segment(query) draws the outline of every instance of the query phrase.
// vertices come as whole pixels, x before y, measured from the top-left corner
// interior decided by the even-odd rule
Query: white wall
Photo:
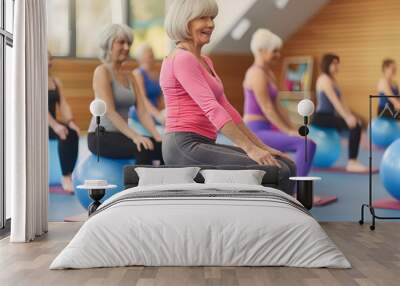
[[[223,38],[219,39],[213,47],[213,52],[222,53],[250,53],[249,43],[252,35],[257,28],[267,28],[281,37],[285,40],[293,34],[325,5],[330,1],[328,0],[290,0],[285,8],[281,10],[276,7],[273,0],[257,0],[246,12],[243,16],[251,20],[251,27],[240,40],[233,40],[230,35],[230,31],[226,31]],[[232,5],[232,1],[228,1],[232,7],[238,4]],[[229,10],[230,8],[225,8]]]

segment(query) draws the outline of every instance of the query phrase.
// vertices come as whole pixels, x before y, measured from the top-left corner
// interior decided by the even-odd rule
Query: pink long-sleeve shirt
[[[227,122],[232,121],[237,124],[242,121],[240,114],[235,109],[228,101],[224,93],[223,84],[215,71],[211,60],[207,57],[203,57],[215,76],[211,75],[193,54],[184,50],[179,50],[171,57],[165,58],[162,64],[160,76],[160,84],[165,98],[166,108],[166,132],[192,132],[209,138],[215,140],[218,130],[222,128]]]

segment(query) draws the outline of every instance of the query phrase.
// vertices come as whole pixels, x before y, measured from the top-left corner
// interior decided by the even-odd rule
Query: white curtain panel
[[[7,108],[6,113],[6,187],[11,189],[11,242],[28,242],[48,231],[47,219],[48,199],[48,163],[47,158],[48,154],[47,89],[47,55],[46,0],[20,0],[15,2],[15,32],[13,54],[14,58],[13,83],[13,91],[11,97],[6,99]]]

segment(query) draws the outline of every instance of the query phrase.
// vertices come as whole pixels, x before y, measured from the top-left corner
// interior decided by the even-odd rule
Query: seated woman
[[[385,59],[382,64],[382,76],[378,83],[377,89],[380,96],[391,95],[400,96],[398,86],[394,79],[396,75],[396,69],[397,71],[396,62],[392,59]],[[378,116],[400,119],[400,98],[379,98]]]
[[[295,152],[295,159],[298,176],[307,176],[311,167],[312,160],[315,153],[316,147],[314,142],[310,140],[307,145],[307,162],[305,159],[305,142],[304,138],[300,137],[297,130],[290,120],[287,113],[281,105],[278,99],[278,91],[275,76],[271,68],[279,59],[282,40],[276,35],[265,29],[259,29],[253,34],[251,42],[251,47],[254,57],[254,64],[247,70],[243,84],[245,101],[244,104],[244,121],[249,129],[255,133],[262,142],[274,148],[284,152]]]
[[[146,108],[153,118],[157,119],[157,122],[163,124],[165,119],[164,118],[164,100],[159,82],[159,69],[155,64],[155,60],[153,50],[148,44],[143,44],[139,46],[136,52],[136,58],[140,66],[134,70],[133,73],[134,76],[138,85],[139,90],[144,94],[144,101]]]
[[[73,193],[73,188],[74,190],[71,176],[77,160],[79,143],[79,135],[80,131],[78,126],[74,122],[71,109],[63,93],[61,81],[57,78],[51,75],[52,61],[52,56],[50,52],[48,52],[48,110],[49,132],[49,139],[54,139],[58,140],[58,151],[62,173],[62,186],[65,191]],[[58,107],[62,120],[58,120],[56,116],[56,110]]]
[[[340,61],[338,56],[334,54],[325,54],[322,59],[321,64],[321,74],[318,78],[316,84],[316,89],[317,103],[316,112],[311,123],[317,126],[329,128],[334,128],[340,131],[345,130],[349,130],[349,159],[345,169],[350,172],[363,172],[367,171],[367,167],[363,165],[357,160],[361,136],[361,122],[350,110],[343,101],[341,97],[341,93],[338,84],[336,80],[336,76],[339,70],[339,65]]]
[[[280,168],[279,176],[280,188],[290,194],[293,190],[293,183],[289,182],[288,177],[295,175],[295,165],[286,155],[262,143],[244,124],[239,114],[228,101],[224,93],[223,85],[214,68],[211,59],[201,54],[202,47],[209,42],[214,28],[214,19],[218,12],[218,8],[215,0],[193,0],[189,1],[181,0],[174,0],[171,5],[167,14],[165,23],[167,34],[178,46],[164,59],[161,70],[160,81],[166,103],[166,133],[163,138],[163,156],[166,164],[233,165],[252,165],[257,164],[275,166]],[[239,147],[215,144],[218,129]]]
[[[149,165],[156,161],[162,162],[161,147],[161,137],[156,128],[153,120],[147,111],[144,104],[144,95],[138,90],[136,82],[132,75],[132,73],[123,69],[123,65],[128,59],[129,51],[133,41],[133,32],[128,26],[116,24],[111,24],[104,31],[100,46],[101,50],[101,60],[104,62],[96,68],[93,78],[93,86],[95,97],[104,100],[107,106],[107,111],[105,115],[101,120],[101,125],[105,127],[105,131],[100,136],[100,156],[115,158],[135,158],[137,164],[145,164]],[[129,109],[132,105],[136,105],[137,114],[140,121],[145,128],[151,133],[153,137],[145,137],[140,135],[128,126],[128,115]],[[96,120],[93,116],[89,126],[88,141],[89,150],[96,155]]]

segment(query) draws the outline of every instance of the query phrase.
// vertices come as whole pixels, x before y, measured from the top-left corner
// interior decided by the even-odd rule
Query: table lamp
[[[302,127],[301,125],[298,131],[300,136],[306,137],[305,138],[305,159],[306,163],[308,161],[307,150],[307,135],[309,134],[309,130],[308,126],[309,122],[309,118],[314,112],[314,105],[312,101],[308,99],[302,99],[298,104],[297,108],[298,114],[302,116],[304,119]]]
[[[95,131],[96,135],[96,146],[97,160],[99,163],[100,144],[99,140],[100,136],[100,132],[104,132],[105,128],[104,127],[100,125],[100,117],[105,115],[107,109],[106,104],[103,100],[99,99],[96,99],[91,102],[90,107],[90,111],[92,115],[96,117],[96,122],[97,126]]]

